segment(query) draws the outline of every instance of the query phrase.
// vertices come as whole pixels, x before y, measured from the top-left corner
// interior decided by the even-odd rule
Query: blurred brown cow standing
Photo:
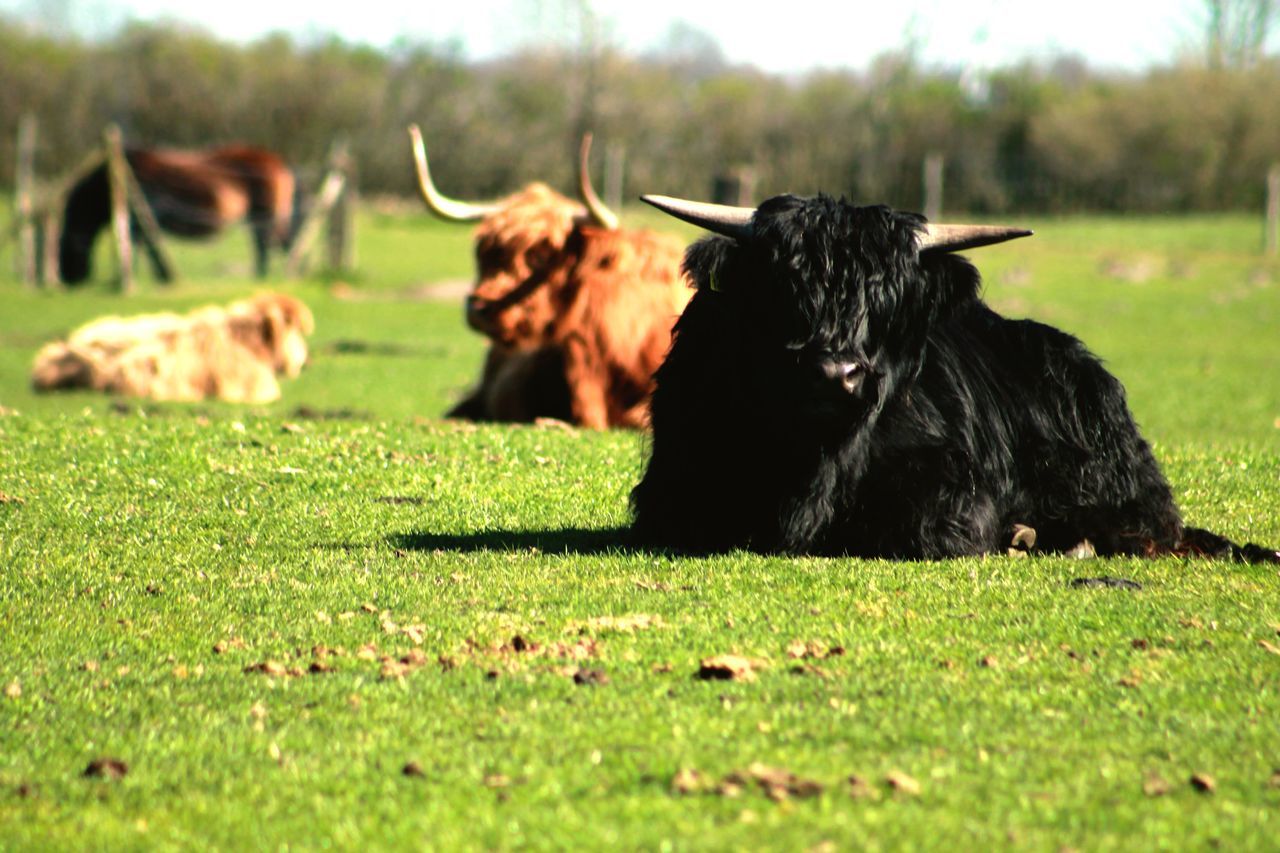
[[[124,154],[161,229],[178,236],[196,238],[212,236],[230,224],[247,219],[252,229],[255,249],[255,270],[258,276],[265,276],[271,247],[289,248],[296,220],[296,177],[283,159],[269,150],[243,145],[232,145],[200,151],[130,148]],[[110,218],[110,189],[105,162],[78,181],[68,194],[60,240],[59,261],[62,280],[69,285],[82,282],[90,276],[93,244]]]
[[[584,136],[579,165],[580,204],[537,182],[498,202],[477,205],[443,197],[431,180],[420,132],[410,127],[420,190],[429,209],[450,221],[478,221],[475,249],[478,278],[466,303],[467,324],[491,339],[480,383],[448,416],[480,420],[527,421],[550,416],[595,429],[647,427],[652,374],[670,347],[672,326],[691,294],[681,270],[684,245],[677,237],[648,231],[619,229],[617,216],[597,198],[588,178],[590,135]]]

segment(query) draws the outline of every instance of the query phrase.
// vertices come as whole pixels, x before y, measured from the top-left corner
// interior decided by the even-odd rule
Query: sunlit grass
[[[93,394],[33,395],[26,374],[38,344],[104,312],[182,308],[250,293],[258,283],[214,272],[249,254],[238,233],[180,259],[185,280],[167,291],[145,282],[126,300],[101,283],[84,292],[39,294],[0,282],[0,405],[18,412],[0,418],[0,847],[234,846],[605,847],[1017,846],[1034,848],[1269,847],[1278,833],[1280,577],[1274,569],[1209,563],[992,558],[919,563],[726,555],[699,559],[631,550],[620,533],[645,449],[640,435],[441,422],[439,415],[476,374],[483,345],[462,325],[457,300],[421,298],[419,284],[469,276],[468,228],[373,214],[361,218],[360,272],[335,291],[331,279],[269,283],[303,297],[318,315],[312,364],[272,406],[120,404]],[[1256,254],[1251,219],[1032,221],[1037,237],[972,255],[987,274],[989,298],[1007,312],[1054,322],[1088,342],[1123,380],[1189,519],[1237,538],[1280,543],[1280,296],[1275,265]],[[821,784],[820,795],[777,802],[754,784],[725,784],[757,761]],[[697,681],[700,659],[731,651],[757,660],[754,681]],[[1143,590],[1071,588],[1080,575],[1128,577]],[[118,781],[83,776],[91,760],[118,757],[129,769]],[[672,789],[680,770],[698,770],[703,788],[683,795]],[[917,781],[920,793],[895,792],[884,780],[895,770]],[[1212,794],[1194,789],[1192,773],[1212,777]]]

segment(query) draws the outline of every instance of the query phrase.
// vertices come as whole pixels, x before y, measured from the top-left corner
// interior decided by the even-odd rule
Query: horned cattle
[[[954,252],[1027,235],[1029,231],[992,227],[936,225],[885,207],[859,207],[834,198],[779,196],[752,210],[646,196],[650,203],[718,234],[691,246],[685,264],[697,291],[677,324],[671,352],[658,371],[652,403],[652,447],[645,474],[633,491],[634,531],[642,542],[695,550],[747,547],[767,551],[914,558],[1000,553],[1030,544],[1047,551],[1091,550],[1101,555],[1200,552],[1274,561],[1280,554],[1185,527],[1170,488],[1128,408],[1124,389],[1078,339],[1045,324],[1004,319],[981,300],[979,272]]]
[[[579,161],[579,203],[537,182],[497,202],[477,204],[453,200],[441,194],[432,181],[420,132],[410,129],[420,191],[428,207],[442,219],[478,222],[475,238],[476,282],[466,301],[467,324],[490,340],[484,370],[479,384],[449,415],[479,420],[529,421],[541,417],[559,418],[594,429],[646,426],[653,373],[669,346],[672,325],[691,294],[679,268],[684,244],[669,235],[619,228],[617,216],[596,197],[586,173],[591,137],[584,138]]]

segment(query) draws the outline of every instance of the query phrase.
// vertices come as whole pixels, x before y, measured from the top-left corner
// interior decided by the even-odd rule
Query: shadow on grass
[[[407,550],[475,552],[482,551],[514,552],[535,550],[547,554],[563,554],[586,555],[656,553],[650,549],[641,547],[632,541],[628,528],[624,527],[606,528],[572,528],[512,531],[500,530],[461,534],[441,534],[423,531],[394,534],[388,538],[393,547]]]

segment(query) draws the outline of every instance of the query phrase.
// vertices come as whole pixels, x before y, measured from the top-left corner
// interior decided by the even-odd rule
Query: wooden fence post
[[[1265,231],[1265,250],[1268,255],[1275,256],[1280,249],[1280,163],[1271,166],[1268,172],[1267,181],[1266,218]]]
[[[154,274],[159,282],[169,285],[176,277],[176,270],[164,244],[161,230],[153,212],[127,160],[121,158],[126,183],[129,206],[135,220],[138,224],[143,238],[143,246],[151,262]]]
[[[355,187],[352,178],[351,159],[345,142],[334,147],[330,157],[330,167],[343,175],[343,188],[336,198],[328,216],[326,238],[329,269],[334,271],[353,269],[355,265],[354,243]]]
[[[111,124],[104,130],[104,140],[110,191],[111,226],[114,238],[120,274],[119,289],[126,294],[133,291],[133,258],[128,197],[127,166],[123,152],[122,133],[117,125]]]
[[[37,285],[37,246],[33,196],[34,186],[34,158],[37,128],[35,116],[25,113],[18,122],[17,159],[15,177],[15,213],[18,219],[18,273],[23,282],[31,286]]]
[[[295,277],[301,274],[308,254],[319,233],[320,227],[344,189],[347,176],[340,170],[331,168],[325,177],[320,190],[299,231],[287,258],[285,272],[287,277]]]
[[[30,175],[32,170],[19,169],[15,186],[28,189],[18,195],[30,195],[30,201],[17,203],[14,218],[0,234],[0,245],[12,238],[18,241],[19,254],[18,261],[23,261],[24,226],[30,226],[29,252],[26,256],[34,266],[34,282],[43,285],[60,285],[60,268],[59,245],[62,219],[68,195],[81,180],[104,163],[104,152],[99,146],[85,156],[77,166],[35,191],[34,178],[21,177],[25,174]],[[18,263],[15,272],[23,275],[22,263]],[[21,212],[24,207],[29,211],[24,217]],[[30,133],[34,139],[34,128]]]
[[[942,154],[932,153],[925,157],[923,172],[923,181],[924,199],[923,212],[926,219],[932,222],[939,222],[942,216],[943,194],[944,158]]]
[[[54,204],[46,204],[43,214],[43,225],[40,231],[42,242],[42,248],[39,267],[39,275],[42,286],[56,287],[60,286],[60,262],[59,247],[61,223],[60,212]]]

